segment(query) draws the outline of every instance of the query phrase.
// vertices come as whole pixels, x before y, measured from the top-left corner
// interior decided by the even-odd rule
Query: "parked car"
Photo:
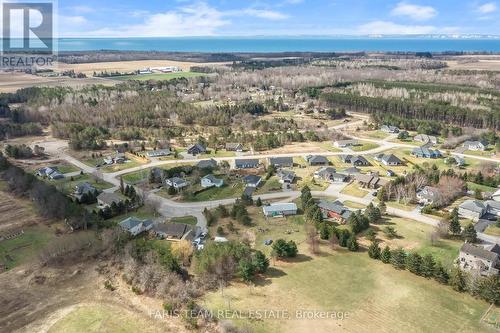
[[[264,241],[264,245],[268,246],[272,244],[273,242],[273,240],[271,239],[266,240]]]

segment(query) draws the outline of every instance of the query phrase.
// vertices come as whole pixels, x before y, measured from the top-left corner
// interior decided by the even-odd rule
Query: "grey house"
[[[259,159],[235,159],[235,168],[238,169],[246,169],[259,168],[260,164],[260,163]]]
[[[461,269],[474,272],[478,272],[480,275],[485,276],[498,275],[499,271],[500,259],[499,260],[500,247],[496,244],[485,247],[475,245],[468,243],[464,243],[461,248],[459,253],[458,262]]]
[[[292,157],[272,157],[268,159],[269,166],[270,165],[271,165],[277,168],[288,167],[293,167],[294,164],[293,159]]]
[[[196,155],[203,154],[207,152],[207,148],[202,145],[198,143],[196,143],[188,148],[187,153],[195,156]]]
[[[330,162],[325,156],[319,155],[309,155],[305,157],[305,159],[309,165],[314,166],[325,165],[329,165],[330,163]]]

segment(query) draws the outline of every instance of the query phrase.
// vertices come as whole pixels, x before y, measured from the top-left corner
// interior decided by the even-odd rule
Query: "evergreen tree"
[[[387,209],[387,207],[385,201],[380,201],[379,206],[378,204],[378,208],[380,212],[381,216],[386,215]]]
[[[398,249],[391,251],[391,263],[395,268],[400,269],[404,269],[406,265],[406,254],[402,248],[398,248]]]
[[[499,304],[500,302],[500,277],[497,275],[492,275],[487,277],[480,279],[478,287],[478,296],[490,303]]]
[[[460,226],[458,210],[457,208],[454,208],[451,213],[450,215],[449,230],[451,234],[455,235],[459,235],[461,232],[461,226]]]
[[[255,268],[257,273],[265,273],[267,270],[269,266],[269,259],[260,251],[256,251],[253,257],[253,264]]]
[[[375,259],[380,259],[381,254],[381,250],[379,246],[378,241],[374,240],[370,245],[368,249],[368,254],[370,258]]]
[[[442,284],[448,284],[449,279],[449,275],[440,262],[436,262],[433,274],[435,280]]]
[[[255,203],[256,207],[261,207],[262,205],[262,201],[260,197],[258,197]]]
[[[464,229],[462,233],[464,240],[470,243],[477,243],[478,239],[477,237],[477,233],[472,223],[469,223]]]
[[[256,269],[254,265],[251,260],[244,258],[239,261],[238,266],[238,275],[246,282],[247,282],[251,281],[255,274]]]
[[[354,252],[358,251],[359,247],[357,240],[354,234],[348,239],[347,244],[348,250]]]
[[[320,238],[323,240],[327,240],[329,239],[331,234],[329,226],[324,223],[321,223],[319,228]]]
[[[391,252],[389,247],[388,246],[384,246],[386,247],[382,250],[380,257],[382,262],[388,264],[386,263],[390,263],[391,259]]]
[[[422,261],[421,270],[421,275],[428,278],[432,277],[434,274],[435,266],[435,262],[433,256],[430,254],[428,254],[423,257]]]
[[[449,280],[449,283],[455,291],[462,292],[466,290],[467,283],[466,282],[466,277],[463,271],[459,268],[456,267],[452,269]]]
[[[421,275],[422,265],[422,257],[417,253],[410,253],[406,258],[406,269],[411,272],[417,275]]]
[[[122,175],[120,178],[120,193],[123,194],[124,194],[124,189],[125,191],[124,187],[124,183]]]

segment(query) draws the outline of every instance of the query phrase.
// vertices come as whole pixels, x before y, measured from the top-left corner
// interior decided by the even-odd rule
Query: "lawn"
[[[476,191],[476,189],[478,189],[482,192],[486,192],[493,193],[497,191],[497,188],[474,183],[470,182],[467,182],[467,188],[472,191]]]
[[[392,266],[370,259],[366,253],[353,253],[342,249],[332,252],[323,247],[323,253],[318,256],[308,256],[306,246],[299,246],[299,253],[303,254],[290,263],[271,264],[268,274],[251,287],[240,284],[235,284],[225,289],[223,295],[219,290],[206,296],[204,304],[210,309],[253,310],[287,310],[292,319],[240,320],[236,322],[242,326],[253,328],[255,332],[404,332],[479,332],[485,330],[478,322],[489,305],[466,294],[456,293],[450,288],[407,272],[395,270]],[[295,312],[304,309],[322,311],[346,312],[347,316],[344,320],[326,319],[296,319]]]
[[[161,321],[153,319],[149,317],[139,315],[137,311],[131,311],[125,308],[112,305],[102,304],[87,304],[78,306],[72,311],[60,319],[52,326],[47,330],[50,333],[107,332],[120,332],[124,333],[143,332],[159,332],[165,330]]]
[[[365,209],[366,207],[365,205],[358,203],[350,201],[346,200],[348,201],[344,201],[343,204],[348,207],[354,209]]]
[[[210,158],[223,157],[235,157],[236,155],[236,153],[232,151],[220,150],[216,151],[216,153],[213,149],[208,151],[208,153],[197,156],[198,159]]]
[[[244,185],[241,181],[229,182],[225,176],[224,179],[225,184],[221,188],[213,187],[209,188],[197,193],[198,194],[192,194],[194,191],[203,189],[198,185],[189,188],[184,191],[189,191],[187,195],[182,196],[183,201],[193,202],[208,201],[225,199],[234,198],[239,198],[242,194],[244,189]]]
[[[415,210],[416,206],[417,205],[412,204],[408,204],[406,205],[399,202],[394,201],[390,201],[386,203],[387,205],[387,206],[403,210],[407,211],[411,211]]]
[[[387,138],[390,134],[382,131],[380,130],[375,130],[371,131],[368,131],[358,132],[361,136],[376,139],[383,139]]]
[[[359,186],[356,182],[352,182],[352,183],[348,185],[342,189],[341,193],[348,195],[354,196],[355,197],[364,198],[369,192],[363,189],[359,188]]]
[[[282,191],[282,185],[279,181],[279,177],[273,176],[272,177],[265,181],[264,182],[261,186],[256,192],[255,194],[263,194],[267,193],[274,192]]]
[[[158,81],[163,80],[168,80],[180,78],[184,78],[204,76],[207,74],[192,72],[177,72],[175,73],[165,73],[134,75],[128,75],[122,76],[112,77],[112,79],[121,81],[128,80],[137,80],[141,81],[154,80]]]
[[[150,169],[148,168],[149,169],[144,169],[136,172],[128,173],[122,176],[123,177],[123,181],[129,184],[136,184],[140,183],[144,180],[145,180],[149,179]]]
[[[60,173],[64,174],[76,172],[80,171],[80,169],[72,165],[58,165],[57,168],[58,169]]]
[[[53,230],[45,226],[39,225],[24,229],[24,234],[19,237],[12,239],[0,241],[0,263],[5,263],[8,269],[27,262],[32,259],[35,258],[39,251],[55,237]]]
[[[125,163],[109,165],[101,167],[100,169],[102,172],[111,173],[120,171],[135,167],[142,165],[144,165],[144,163],[139,163],[138,161],[132,160],[127,160]]]
[[[351,147],[352,151],[358,152],[365,151],[377,148],[379,147],[379,145],[375,143],[370,142],[366,142],[360,141],[360,144],[355,146]]]
[[[97,190],[102,190],[114,187],[112,184],[100,180],[96,183],[95,178],[88,174],[84,174],[66,178],[59,180],[55,180],[47,181],[51,184],[55,185],[58,189],[67,194],[70,194],[74,192],[75,186],[83,182],[87,182],[94,186]]]
[[[197,223],[197,218],[193,216],[185,216],[183,217],[175,217],[170,220],[170,222],[175,223],[180,223],[192,225],[196,225]]]
[[[332,152],[341,152],[342,150],[338,148],[334,147],[332,141],[323,141],[325,142],[318,143],[318,146],[327,151]]]
[[[109,225],[115,225],[129,217],[135,217],[142,220],[149,219],[153,219],[156,217],[152,211],[145,206],[141,207],[136,210],[128,212],[128,213],[117,216],[105,221]]]
[[[494,225],[491,225],[486,228],[485,233],[486,234],[494,236],[500,236],[500,228]]]

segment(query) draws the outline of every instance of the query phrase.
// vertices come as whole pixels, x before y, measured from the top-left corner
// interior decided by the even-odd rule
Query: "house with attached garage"
[[[204,188],[216,187],[219,188],[223,186],[225,184],[224,183],[223,179],[216,178],[214,175],[210,174],[208,175],[207,175],[201,179],[201,186]]]
[[[38,169],[36,173],[37,176],[42,177],[46,177],[52,180],[63,179],[64,177],[64,175],[59,172],[57,168],[53,167],[43,167],[45,168]]]
[[[425,186],[423,189],[417,192],[416,196],[419,202],[420,203],[426,205],[431,205],[436,202],[440,200],[441,196],[441,192],[438,188],[429,186]]]
[[[196,166],[199,169],[213,169],[217,168],[217,161],[216,161],[213,159],[210,159],[206,160],[202,160],[197,163]]]
[[[225,148],[227,151],[242,152],[243,152],[244,148],[242,144],[238,143],[227,143],[225,144]]]
[[[265,206],[263,206],[263,212],[266,217],[279,217],[292,215],[296,215],[297,213],[297,205],[294,203],[276,203]]]
[[[87,182],[83,182],[76,185],[74,191],[73,196],[79,200],[81,200],[84,195],[97,195],[98,191],[94,186]]]
[[[389,125],[382,125],[380,129],[382,131],[388,133],[399,133],[400,129],[398,127]]]
[[[259,168],[260,164],[260,163],[259,159],[235,159],[235,169],[255,169]]]
[[[174,240],[186,239],[189,235],[193,236],[188,238],[196,237],[195,232],[196,234],[196,227],[189,225],[181,223],[155,223],[152,228],[152,232],[153,231],[157,238],[163,239]]]
[[[401,161],[398,157],[393,154],[379,154],[374,157],[375,160],[387,166],[398,166],[403,165],[403,161]]]
[[[468,243],[464,243],[459,251],[458,263],[461,269],[472,272],[476,272],[483,276],[495,276],[499,274],[500,262],[500,246],[497,244],[482,246]]]
[[[307,155],[305,158],[306,161],[309,165],[314,166],[325,165],[329,165],[330,163],[330,162],[325,156],[317,155]]]
[[[485,151],[487,146],[487,143],[482,141],[466,141],[463,143],[463,147],[467,150],[476,151]]]
[[[346,223],[350,216],[351,216],[352,212],[347,208],[339,201],[319,200],[318,206],[322,213],[324,218],[332,218],[342,223]]]
[[[109,193],[103,192],[97,196],[97,200],[99,208],[103,208],[110,207],[113,203],[118,204],[124,200],[121,197],[114,193]]]
[[[242,178],[247,187],[253,187],[255,188],[259,186],[262,180],[263,179],[259,176],[255,175],[248,175]]]
[[[441,151],[432,149],[422,146],[422,147],[414,148],[411,153],[413,156],[421,158],[429,158],[433,159],[442,157]]]
[[[189,184],[186,180],[178,177],[173,177],[165,180],[165,184],[170,187],[172,187],[178,190],[182,189],[190,185]]]
[[[488,208],[486,204],[479,200],[467,200],[458,206],[458,211],[460,216],[470,219],[474,221],[478,221],[480,219],[488,212]]]
[[[360,186],[365,188],[376,189],[382,187],[388,183],[388,181],[379,177],[378,173],[374,173],[370,174],[360,174],[356,176],[356,179]]]
[[[370,164],[368,160],[364,157],[360,155],[357,156],[353,155],[340,155],[339,157],[342,162],[351,164],[354,166],[370,166]]]
[[[206,147],[199,143],[196,143],[188,148],[187,153],[194,156],[197,155],[206,153],[207,151]]]
[[[323,167],[318,170],[314,173],[314,178],[319,179],[321,179],[330,182],[346,182],[349,178],[349,176],[345,174],[337,173],[335,169],[331,167]]]
[[[280,170],[277,175],[280,179],[280,183],[285,184],[292,184],[296,176],[295,172],[288,170]]]
[[[270,157],[272,158],[268,158],[268,164],[273,166],[277,168],[288,167],[293,167],[294,165],[293,158],[291,157]]]
[[[128,232],[131,236],[136,236],[144,232],[151,230],[153,226],[153,222],[150,220],[141,220],[135,217],[129,217],[119,223],[120,228],[124,231]]]
[[[170,155],[173,152],[169,149],[167,148],[165,149],[161,149],[148,151],[146,152],[146,156],[151,158],[152,157],[161,157]]]
[[[358,141],[356,140],[338,140],[333,143],[333,146],[337,148],[345,148],[354,146],[358,145]]]
[[[437,137],[431,135],[423,134],[418,134],[418,135],[414,137],[414,141],[423,143],[424,144],[430,144],[434,145],[438,143]]]

